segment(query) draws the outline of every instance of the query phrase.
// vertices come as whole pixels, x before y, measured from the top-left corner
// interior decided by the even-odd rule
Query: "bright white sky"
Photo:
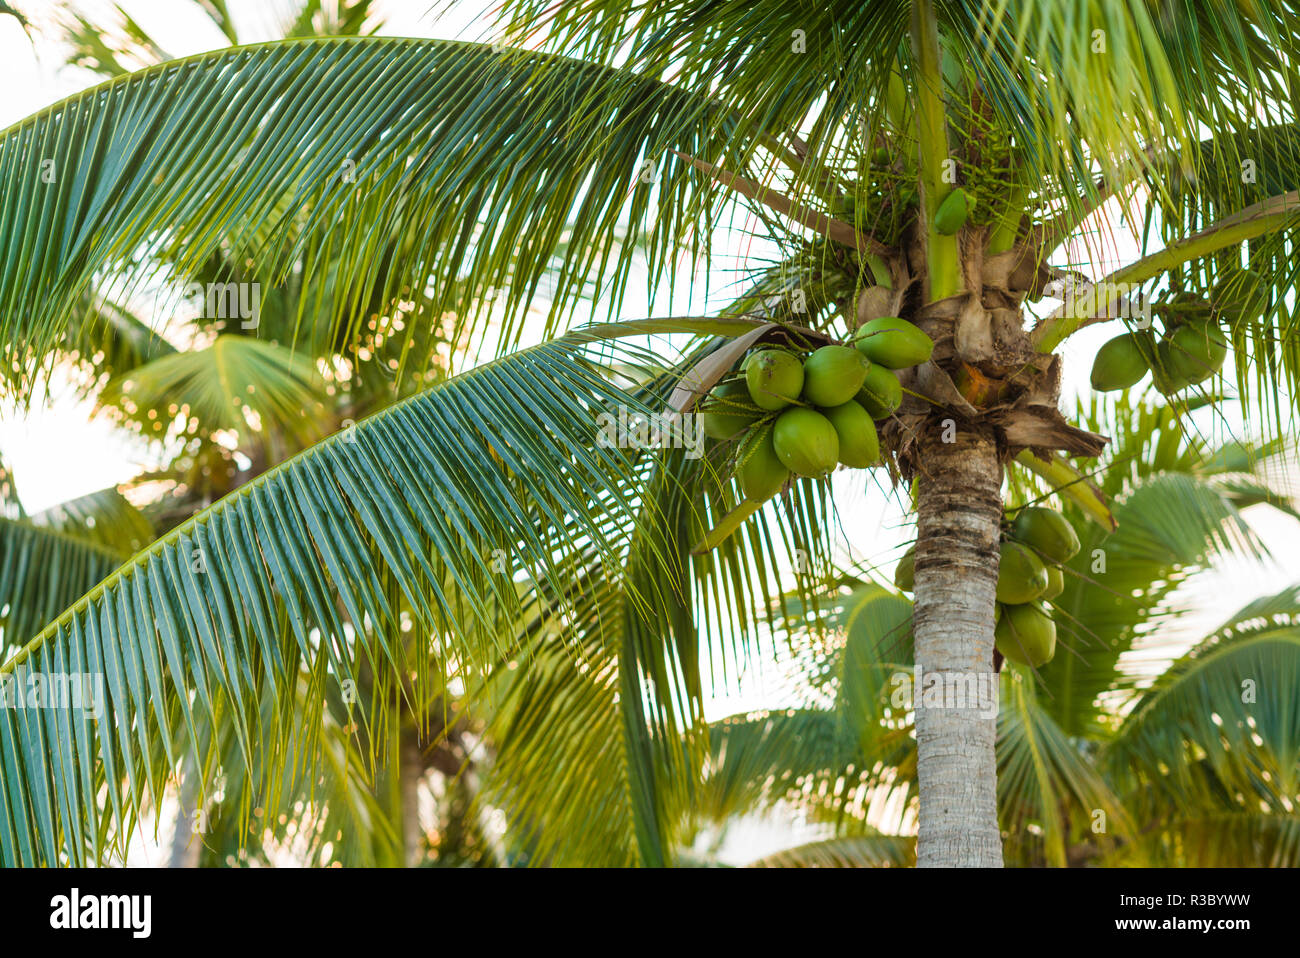
[[[56,386],[56,398],[45,408],[25,416],[0,408],[0,448],[15,470],[19,491],[31,511],[131,478],[154,459],[150,449],[91,419],[89,407],[72,399]],[[1277,557],[1272,565],[1232,564],[1196,582],[1196,602],[1201,612],[1163,640],[1173,641],[1202,634],[1251,598],[1292,585],[1300,568],[1300,536],[1295,522],[1264,506],[1250,511],[1249,519]],[[7,92],[0,104],[0,127],[87,86],[94,78],[84,72],[58,68],[61,59],[54,45],[38,36],[34,49],[14,19],[0,16],[0,88]],[[843,529],[854,539],[854,558],[883,565],[888,573],[910,535],[898,494],[886,494],[860,473],[839,473],[834,480]],[[186,5],[168,0],[122,0],[126,8],[177,56],[225,45],[220,35]],[[488,22],[478,13],[492,6],[486,2],[456,3],[441,20],[427,18],[431,0],[391,0],[385,6],[393,21],[385,33],[483,40]],[[783,703],[781,671],[768,662],[760,675],[748,675],[739,687],[717,695],[707,711],[711,717]],[[1065,403],[1068,408],[1079,389],[1085,389],[1094,349],[1116,332],[1109,325],[1093,328],[1069,340],[1065,347]],[[285,8],[284,0],[233,0],[236,17],[254,31],[253,40],[273,37],[268,11]],[[730,258],[715,261],[713,274],[697,276],[693,288],[696,295],[712,290],[721,302],[737,261]],[[626,298],[625,316],[633,318],[653,313],[635,281]],[[1114,257],[1125,260],[1133,258],[1137,247],[1121,228],[1115,231]],[[21,3],[38,27],[51,16],[40,3]],[[1099,279],[1115,262],[1075,265],[1081,271]],[[1102,226],[1113,226],[1118,222],[1110,208]],[[102,0],[87,0],[82,6],[107,6]],[[1224,427],[1207,425],[1221,438]],[[1241,424],[1235,423],[1231,431],[1241,436]]]

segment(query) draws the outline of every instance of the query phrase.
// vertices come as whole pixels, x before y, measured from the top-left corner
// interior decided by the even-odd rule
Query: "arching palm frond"
[[[1294,868],[1300,866],[1300,817],[1288,813],[1239,811],[1230,813],[1204,814],[1194,813],[1180,817],[1165,827],[1146,835],[1129,853],[1130,859],[1148,867],[1173,867],[1248,868],[1253,867]]]
[[[1161,621],[1173,619],[1184,610],[1170,602],[1177,587],[1219,555],[1261,556],[1264,549],[1239,512],[1262,493],[1283,507],[1289,502],[1287,494],[1264,470],[1270,445],[1229,443],[1216,450],[1177,426],[1173,409],[1145,404],[1128,406],[1119,400],[1082,410],[1091,426],[1109,430],[1116,440],[1097,470],[1096,481],[1110,498],[1119,529],[1110,533],[1072,513],[1083,547],[1065,567],[1065,590],[1053,601],[1058,629],[1058,655],[1037,672],[1046,689],[1040,704],[1068,735],[1095,735],[1104,710],[1097,697],[1107,690],[1127,686],[1130,681],[1119,658],[1140,640],[1153,634]]]
[[[150,522],[114,489],[104,489],[27,516],[0,519],[0,626],[3,630],[0,656],[13,651],[155,537]]]
[[[525,36],[546,25],[548,49],[602,62],[625,61],[630,69],[653,76],[666,75],[683,88],[711,89],[719,101],[727,103],[751,135],[764,137],[778,154],[793,159],[796,176],[792,194],[801,197],[836,195],[836,178],[824,161],[833,156],[842,171],[853,169],[862,159],[867,141],[857,123],[879,129],[881,110],[865,110],[867,103],[883,104],[896,54],[906,48],[911,5],[893,0],[865,5],[850,2],[698,5],[687,2],[644,4],[624,0],[569,3],[558,9],[539,0],[509,3],[501,16],[508,36]],[[810,117],[816,117],[810,132],[804,129]],[[808,135],[807,144],[793,134]]]
[[[1015,137],[1034,184],[1058,176],[1071,186],[1056,195],[1041,195],[1066,222],[1077,223],[1095,207],[1099,195],[1125,194],[1141,172],[1152,176],[1164,187],[1165,174],[1172,169],[1192,180],[1232,168],[1252,154],[1231,137],[1257,125],[1291,120],[1289,91],[1296,77],[1296,39],[1282,27],[1284,4],[1262,3],[1249,12],[1232,4],[1094,4],[1081,0],[989,5],[963,0],[936,6],[936,15],[947,22],[1001,130],[1033,132]],[[1209,156],[1198,147],[1205,128],[1223,137]]]
[[[316,333],[356,332],[362,319],[349,308],[376,295],[386,301],[405,289],[437,289],[432,314],[456,312],[468,333],[488,292],[505,286],[502,348],[516,343],[521,309],[533,299],[543,274],[553,277],[551,325],[585,293],[587,280],[600,276],[622,288],[636,248],[614,238],[646,236],[652,276],[676,269],[676,251],[712,206],[713,196],[672,150],[712,162],[728,151],[753,152],[713,101],[630,73],[551,56],[456,42],[381,38],[298,39],[205,54],[148,68],[71,97],[0,133],[0,189],[5,208],[0,331],[22,358],[43,355],[64,331],[68,309],[102,271],[118,271],[139,282],[165,261],[178,276],[191,276],[222,243],[261,280],[277,281],[298,261],[314,276],[326,267],[345,271],[331,281],[333,314],[318,316]],[[562,241],[568,250],[558,268],[552,257]]]
[[[27,517],[33,525],[75,537],[129,555],[145,547],[155,538],[154,530],[148,519],[119,492],[114,487],[90,493],[61,503]]]
[[[99,405],[149,435],[162,435],[176,419],[200,426],[206,435],[228,429],[241,436],[286,436],[305,446],[334,425],[325,418],[325,407],[318,397],[321,375],[309,358],[282,346],[241,335],[219,335],[210,346],[158,358],[108,382],[99,397]]]
[[[400,603],[408,603],[413,627],[455,643],[457,658],[482,670],[497,660],[501,619],[517,614],[519,600],[509,572],[526,569],[549,589],[563,590],[563,557],[589,548],[615,568],[622,557],[616,533],[637,513],[638,454],[599,443],[595,416],[621,406],[648,413],[633,396],[604,380],[597,370],[615,358],[628,370],[645,361],[639,352],[586,346],[589,336],[544,344],[472,371],[332,437],[259,478],[149,546],[69,609],[4,665],[2,672],[103,673],[107,684],[106,714],[95,726],[78,710],[6,710],[0,721],[0,759],[10,791],[0,803],[0,849],[7,863],[97,860],[104,852],[98,840],[111,822],[120,841],[146,789],[158,795],[176,759],[175,732],[182,727],[193,737],[195,711],[218,727],[217,714],[226,714],[245,753],[257,742],[257,703],[268,686],[281,691],[303,666],[319,688],[354,678],[360,664],[390,676],[428,675],[428,660],[409,661],[392,639],[401,633]],[[93,797],[107,782],[110,806],[100,808]],[[267,663],[261,676],[249,670],[252,661]],[[159,741],[167,764],[152,761]],[[506,556],[505,575],[493,559]]]
[[[731,506],[725,497],[720,456],[726,449],[714,446],[706,461],[694,461],[682,450],[671,450],[655,462],[621,570],[614,572],[594,558],[572,571],[573,612],[556,617],[554,596],[534,595],[535,612],[521,627],[519,652],[497,670],[507,698],[491,728],[501,747],[483,782],[487,799],[507,810],[527,860],[587,864],[664,864],[677,858],[690,811],[698,808],[709,786],[697,786],[704,758],[702,659],[709,659],[714,681],[761,648],[773,584],[771,569],[803,544],[815,543],[828,521],[815,483],[795,483],[777,509],[763,510],[725,546],[705,556],[689,556],[688,547]],[[697,617],[708,623],[732,624],[734,631],[721,632],[697,625]]]
[[[1137,701],[1112,742],[1106,746],[1104,758],[1115,779],[1136,792],[1133,803],[1162,821],[1176,822],[1180,818],[1215,812],[1256,815],[1263,811],[1284,817],[1293,815],[1295,795],[1300,788],[1300,604],[1300,589],[1293,588],[1249,603],[1166,671]]]
[[[1036,687],[1032,679],[1006,673],[1002,680],[997,743],[1000,820],[1007,835],[1007,859],[1030,863],[1040,861],[1061,868],[1069,862],[1070,845],[1092,838],[1105,845],[1131,839],[1134,833],[1133,820],[1096,767],[1041,706],[1045,693]]]
[[[0,518],[0,635],[0,656],[6,657],[125,561],[131,553],[92,542],[80,536],[33,524],[30,520]]]

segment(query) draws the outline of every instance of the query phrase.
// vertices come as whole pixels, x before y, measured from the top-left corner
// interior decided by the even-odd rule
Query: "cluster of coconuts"
[[[700,409],[704,434],[720,441],[738,440],[734,469],[742,493],[747,500],[763,501],[777,494],[793,475],[822,479],[838,465],[864,469],[879,463],[880,451],[875,422],[889,417],[902,403],[902,388],[893,372],[928,360],[934,348],[933,341],[916,326],[898,317],[881,317],[862,326],[849,344],[829,344],[809,352],[782,348],[762,348],[747,355],[737,374],[721,381]]]
[[[1080,541],[1069,521],[1057,511],[1044,507],[1032,506],[1020,509],[1003,530],[996,589],[995,628],[995,646],[1004,658],[1036,668],[1050,661],[1055,654],[1056,630],[1054,619],[1044,604],[1060,595],[1064,588],[1064,576],[1061,566],[1080,551]],[[895,572],[895,586],[904,591],[914,591],[914,547],[902,557]]]
[[[1091,374],[1092,388],[1101,391],[1115,391],[1132,387],[1150,371],[1156,389],[1168,396],[1209,379],[1220,371],[1226,359],[1229,345],[1223,328],[1262,312],[1263,304],[1258,295],[1243,293],[1263,288],[1258,277],[1249,270],[1235,269],[1226,272],[1215,285],[1208,300],[1191,291],[1180,292],[1159,308],[1163,334],[1158,339],[1152,330],[1130,332],[1110,340],[1097,352]]]

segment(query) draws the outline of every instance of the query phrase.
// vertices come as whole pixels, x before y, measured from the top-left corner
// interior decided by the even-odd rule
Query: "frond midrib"
[[[0,667],[0,675],[10,672],[103,594],[106,590],[132,575],[134,570],[152,557],[159,556],[171,545],[196,528],[206,523],[210,516],[225,511],[231,503],[252,494],[299,462],[312,459],[346,439],[347,429],[334,433],[262,473],[179,525],[134,555],[62,613]],[[378,422],[437,391],[454,388],[496,366],[534,352],[553,350],[557,341],[551,340],[506,356],[499,357],[413,395],[372,414],[349,428],[360,429],[363,424]]]

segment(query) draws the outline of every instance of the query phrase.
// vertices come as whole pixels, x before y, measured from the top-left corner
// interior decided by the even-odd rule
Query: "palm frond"
[[[644,503],[620,570],[593,559],[572,571],[573,610],[557,618],[554,596],[534,595],[535,608],[520,628],[520,651],[496,670],[511,692],[492,727],[501,749],[484,779],[484,798],[505,809],[528,861],[586,864],[663,864],[677,859],[684,826],[709,795],[709,784],[697,785],[705,758],[701,668],[709,658],[715,682],[761,649],[774,567],[803,544],[810,568],[821,568],[826,539],[821,490],[816,483],[797,484],[783,499],[781,508],[760,510],[734,540],[710,555],[692,558],[684,551],[716,513],[728,507],[722,468],[725,445],[713,445],[703,461],[693,461],[679,449],[658,458],[644,485]]]
[[[1240,6],[1217,4],[1212,8],[1184,1],[1157,7],[1145,4],[1097,4],[1084,1],[983,4],[964,0],[937,9],[1003,130],[1013,132],[1034,184],[1060,182],[1060,194],[1038,197],[1078,218],[1090,211],[1097,194],[1096,177],[1109,184],[1127,184],[1140,172],[1174,168],[1193,178],[1213,165],[1238,168],[1241,155],[1224,143],[1207,163],[1198,147],[1202,129],[1227,132],[1294,119],[1289,91],[1295,80],[1296,41],[1284,24],[1289,14],[1281,4],[1261,3],[1248,13]]]
[[[1234,812],[1228,813],[1192,814],[1181,816],[1143,837],[1134,848],[1125,850],[1120,861],[1134,860],[1147,867],[1185,867],[1248,868],[1253,867],[1294,868],[1300,865],[1300,818],[1292,814],[1265,812]]]
[[[34,525],[106,547],[126,556],[133,554],[154,540],[154,529],[143,513],[129,502],[113,487],[68,500],[29,516],[29,521]]]
[[[1294,588],[1249,603],[1166,671],[1138,700],[1104,753],[1115,780],[1143,791],[1136,797],[1139,807],[1156,810],[1206,808],[1250,814],[1262,811],[1290,816],[1300,781],[1300,761],[1297,757],[1300,722],[1300,589]]]
[[[1006,672],[1001,683],[1002,706],[999,712],[997,746],[999,815],[1006,838],[1006,858],[1029,863],[1043,861],[1058,868],[1068,864],[1068,848],[1095,829],[1100,841],[1107,844],[1132,838],[1134,823],[1097,768],[1042,708],[1040,692],[1032,680]]]
[[[1242,498],[1223,468],[1229,457],[1216,463],[1214,450],[1179,429],[1173,409],[1144,404],[1129,406],[1119,399],[1080,410],[1092,426],[1110,431],[1115,440],[1095,478],[1112,500],[1119,528],[1108,536],[1098,526],[1075,520],[1083,548],[1065,567],[1065,591],[1052,601],[1058,630],[1058,652],[1052,662],[1037,671],[1046,689],[1041,701],[1046,710],[1068,735],[1095,735],[1100,708],[1097,697],[1107,690],[1129,684],[1119,658],[1166,619],[1182,611],[1167,604],[1175,589],[1218,555],[1262,556],[1263,546],[1240,514]],[[1258,472],[1254,479],[1273,489],[1277,501],[1286,502],[1286,496]],[[1262,446],[1245,453],[1259,466]]]
[[[151,542],[155,536],[150,522],[114,489],[103,489],[33,514],[0,519],[0,633],[0,656],[7,657],[14,647],[36,634],[42,627],[96,585],[135,552]]]
[[[0,518],[0,636],[0,656],[6,657],[116,569],[131,553],[88,540],[83,536],[36,524],[29,520]]]
[[[103,853],[96,837],[111,832],[120,843],[147,791],[160,795],[174,760],[176,731],[227,710],[245,754],[253,748],[261,691],[293,681],[299,660],[319,686],[354,679],[360,663],[387,676],[417,672],[417,688],[428,684],[428,661],[409,662],[392,639],[402,632],[401,602],[409,604],[410,626],[453,643],[460,661],[484,669],[496,660],[501,620],[520,608],[511,573],[526,569],[549,588],[563,589],[563,557],[590,548],[616,568],[622,556],[617,533],[634,515],[638,454],[598,442],[597,412],[622,406],[649,411],[599,375],[601,357],[579,347],[591,338],[547,343],[477,369],[384,411],[263,475],[152,544],[61,615],[0,669],[106,676],[106,713],[95,726],[77,709],[6,711],[0,722],[0,761],[11,789],[3,804],[0,848],[6,862],[79,862]],[[158,741],[170,761],[164,766],[152,759]],[[268,663],[260,678],[249,669],[255,659]],[[92,797],[109,784],[105,809]],[[506,575],[492,560],[505,556]]]
[[[310,301],[302,306],[318,335],[355,334],[366,317],[352,311],[357,302],[390,301],[404,290],[434,289],[433,315],[456,313],[466,334],[484,314],[489,291],[504,287],[502,349],[515,344],[523,309],[537,296],[543,275],[552,279],[549,329],[555,329],[597,276],[619,294],[642,236],[653,278],[676,269],[678,247],[706,220],[715,196],[671,150],[710,161],[742,147],[735,126],[710,100],[632,73],[570,59],[457,42],[368,37],[294,40],[243,47],[168,62],[110,81],[35,114],[0,134],[0,195],[4,195],[0,329],[12,352],[5,372],[21,382],[32,357],[43,356],[66,326],[68,309],[102,271],[125,273],[132,285],[154,274],[162,262],[178,277],[192,276],[222,245],[260,282],[277,285],[299,261],[319,289],[333,291],[321,315]],[[642,183],[647,163],[658,171]]]
[[[786,801],[802,808],[815,804],[833,805],[845,796],[825,794],[825,783],[839,778],[859,760],[858,737],[833,710],[796,709],[731,717],[711,724],[709,735],[711,754],[704,771],[698,801],[693,811],[701,821],[719,823],[754,811],[769,810]],[[856,779],[846,785],[856,789]]]
[[[878,834],[869,834],[834,838],[808,843],[768,855],[750,864],[750,868],[830,868],[903,867],[913,865],[915,860],[915,841],[912,837]]]
[[[501,22],[507,36],[526,36],[545,27],[548,49],[604,63],[626,62],[628,68],[644,75],[672,77],[672,83],[691,89],[707,89],[730,110],[747,136],[762,143],[794,173],[788,194],[812,202],[814,197],[838,196],[835,174],[854,170],[862,161],[872,133],[881,129],[886,93],[897,55],[905,50],[911,5],[895,0],[864,5],[843,1],[819,4],[801,3],[699,4],[672,2],[649,5],[628,0],[572,3],[557,9],[541,0],[524,0],[504,7]],[[743,151],[725,165],[733,169],[747,157]]]
[[[288,436],[305,446],[332,426],[318,397],[321,376],[310,359],[286,347],[240,335],[223,334],[207,347],[168,355],[144,364],[108,382],[99,397],[99,406],[148,435],[162,436],[175,422],[183,432],[197,426],[206,436],[226,429],[253,440],[262,435]]]

